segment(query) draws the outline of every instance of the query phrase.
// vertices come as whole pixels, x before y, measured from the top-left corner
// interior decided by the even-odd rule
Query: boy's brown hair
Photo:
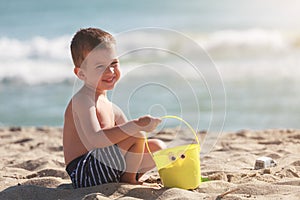
[[[88,28],[84,29],[80,29],[74,36],[71,42],[71,52],[74,65],[79,68],[86,57],[94,48],[111,48],[113,44],[116,44],[115,40],[111,34],[100,29],[96,28]]]

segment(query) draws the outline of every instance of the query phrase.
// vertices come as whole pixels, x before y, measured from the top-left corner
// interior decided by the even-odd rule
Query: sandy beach
[[[159,182],[159,175],[155,170],[142,177],[148,184],[140,186],[118,183],[107,184],[90,188],[72,189],[69,178],[65,170],[62,147],[62,129],[51,127],[9,127],[0,129],[0,150],[1,154],[0,173],[0,199],[100,199],[300,199],[300,130],[277,130],[249,131],[245,130],[234,133],[223,133],[212,151],[201,159],[201,171],[203,177],[208,177],[210,181],[204,182],[196,189],[192,191],[175,188],[163,188]],[[267,156],[272,158],[277,162],[277,166],[269,169],[254,170],[255,159],[262,156]],[[172,134],[170,130],[158,135],[167,141]]]

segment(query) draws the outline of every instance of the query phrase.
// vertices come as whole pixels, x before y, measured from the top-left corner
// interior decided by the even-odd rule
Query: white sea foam
[[[207,34],[202,33],[190,34],[192,38],[206,50],[219,67],[222,74],[228,78],[233,78],[239,76],[255,76],[273,72],[278,77],[282,76],[295,78],[299,71],[295,66],[299,66],[299,44],[297,47],[297,38],[291,38],[290,35],[278,31],[270,30],[252,29],[250,30],[225,30]],[[70,53],[69,47],[71,36],[62,36],[55,38],[49,39],[41,37],[35,37],[29,40],[21,40],[4,37],[0,38],[0,57],[1,61],[0,68],[0,81],[12,82],[17,81],[23,81],[29,84],[60,82],[74,77],[72,73],[73,66]],[[148,47],[154,44],[178,53],[184,52],[193,56],[199,56],[189,49],[184,40],[176,40],[176,38],[167,38],[163,35],[153,33],[141,32],[139,34],[124,38],[127,40],[119,42],[121,50],[132,49],[140,43],[144,44]],[[174,60],[170,61],[165,61],[173,57],[168,55],[168,53],[154,50],[143,57],[143,51],[134,55],[133,57],[127,56],[122,65],[123,70],[127,72],[130,67],[149,62],[161,63],[169,65],[175,65]],[[154,58],[159,60],[152,60]]]
[[[22,59],[40,59],[42,58],[48,60],[52,59],[55,60],[64,60],[69,59],[70,54],[69,51],[69,43],[70,37],[66,36],[62,36],[57,38],[51,39],[40,37],[34,37],[33,39],[24,41],[18,40],[17,39],[4,37],[5,38],[0,38],[0,51],[2,52],[0,55],[1,60]]]
[[[272,54],[285,53],[289,51],[293,47],[287,37],[278,31],[272,30],[270,31],[258,29],[250,29],[252,30],[239,31],[233,30],[229,30],[219,31],[212,34],[207,38],[199,41],[212,55],[224,57],[238,57],[259,56],[263,56]]]
[[[24,41],[8,38],[0,38],[0,51],[2,52],[0,56],[1,61],[0,72],[0,80],[11,83],[12,82],[24,82],[28,84],[53,83],[63,81],[71,78],[72,73],[72,64],[70,59],[69,46],[69,42],[70,38],[67,36],[57,37],[59,38],[49,39],[41,37],[36,37],[30,40]]]

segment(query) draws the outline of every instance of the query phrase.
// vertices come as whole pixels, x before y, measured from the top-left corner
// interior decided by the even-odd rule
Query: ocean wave
[[[72,70],[72,66],[70,64],[66,64],[61,62],[51,62],[43,60],[32,60],[20,59],[15,61],[5,62],[1,63],[0,74],[0,82],[7,84],[26,84],[33,85],[40,84],[57,83],[72,80],[74,77]]]
[[[290,34],[269,30],[252,29],[250,30],[224,30],[211,33],[191,33],[189,37],[205,49],[220,68],[220,71],[225,74],[238,73],[243,76],[249,76],[249,74],[257,75],[274,70],[274,66],[276,66],[276,71],[286,73],[278,73],[277,76],[286,75],[294,77],[295,66],[299,64],[296,58],[299,54],[299,37]],[[50,83],[66,81],[74,78],[72,71],[73,66],[69,48],[71,36],[63,36],[54,38],[35,37],[29,40],[19,40],[14,38],[0,37],[1,64],[0,69],[0,83],[22,82],[32,84]],[[172,51],[185,52],[195,56],[199,56],[189,49],[188,45],[185,45],[185,40],[176,40],[176,38],[167,38],[163,35],[151,33],[151,40],[148,32],[140,32],[129,37],[124,37],[120,43],[123,49],[130,49],[134,48],[133,43],[139,43],[151,46],[151,44],[159,45],[167,49],[172,49]],[[133,63],[153,62],[160,63],[162,59],[166,59],[167,54],[165,52],[163,57],[155,56],[152,57],[159,60],[153,60],[150,54],[145,54],[148,60],[140,59],[128,56],[129,60],[125,60],[122,64],[124,71],[131,67]],[[174,65],[174,60],[166,63]],[[141,54],[134,54],[140,57]]]
[[[247,57],[271,55],[275,55],[281,53],[286,53],[297,47],[293,41],[297,38],[290,38],[290,36],[284,34],[278,31],[270,30],[254,29],[249,30],[240,31],[234,30],[227,30],[215,32],[204,39],[199,39],[198,41],[203,44],[204,48],[214,56],[217,57],[217,56],[233,58],[234,57]]]
[[[28,59],[32,60],[35,59],[58,60],[64,60],[69,59],[70,55],[69,50],[69,44],[70,36],[61,36],[61,37],[50,39],[42,37],[35,37],[30,40],[22,41],[17,39],[4,37],[0,39],[0,51],[2,52],[0,56],[1,60],[22,59]]]
[[[188,38],[189,37],[202,46],[212,55],[217,52],[221,53],[233,52],[237,54],[257,53],[271,53],[282,52],[299,47],[299,37],[294,36],[294,38],[289,34],[273,30],[253,29],[248,30],[224,30],[213,32],[208,34],[202,33],[190,33],[191,37],[187,34]],[[71,36],[62,36],[60,37],[50,39],[42,37],[35,37],[30,40],[21,41],[17,39],[4,37],[0,38],[0,49],[2,53],[0,56],[1,60],[26,58],[33,59],[42,59],[65,60],[70,59],[70,52],[69,48]],[[159,44],[163,47],[170,48],[180,51],[183,48],[188,48],[181,42],[186,42],[185,40],[179,41],[184,37],[172,38],[165,38],[169,35],[160,35],[160,32],[153,32],[147,33],[147,28],[145,31],[135,32],[136,33],[125,37],[121,37],[120,39],[125,39],[128,41],[122,41],[122,48],[129,49],[133,46],[133,43],[140,44],[146,44],[149,46],[152,44]],[[126,35],[126,33],[121,33],[121,35]],[[119,34],[117,34],[117,40]]]
[[[25,83],[30,85],[34,84],[55,83],[72,79],[72,64],[69,46],[70,36],[62,36],[56,38],[50,39],[42,37],[35,37],[30,40],[21,41],[17,39],[4,37],[0,39],[0,50],[2,53],[0,56],[1,61],[0,72],[0,82],[8,84],[16,84]]]

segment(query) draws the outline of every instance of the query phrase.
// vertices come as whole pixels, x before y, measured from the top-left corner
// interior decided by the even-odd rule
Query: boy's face
[[[83,65],[80,69],[83,76],[79,77],[77,72],[77,76],[82,80],[89,86],[90,86],[98,91],[102,91],[109,90],[113,89],[116,83],[120,79],[119,61],[116,57],[116,53],[114,48],[103,48],[101,49],[96,49],[89,53],[85,60]]]

